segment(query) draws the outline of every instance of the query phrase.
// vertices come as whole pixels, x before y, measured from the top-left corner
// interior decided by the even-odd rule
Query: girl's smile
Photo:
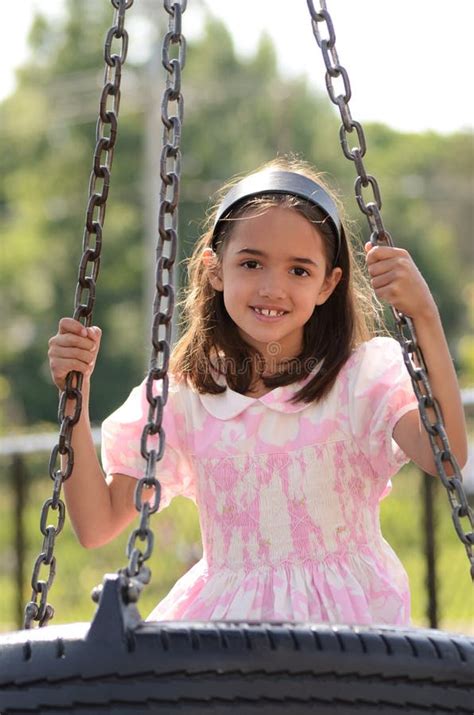
[[[214,288],[223,292],[224,304],[229,315],[237,326],[242,338],[266,356],[270,342],[273,356],[277,347],[279,358],[286,359],[295,357],[301,353],[304,326],[311,317],[316,307],[326,301],[336,286],[342,273],[340,267],[328,272],[327,262],[323,240],[315,226],[296,210],[279,206],[273,206],[263,211],[252,211],[235,221],[235,226],[223,249],[222,262],[209,276]]]
[[[274,322],[284,317],[289,311],[282,310],[281,308],[269,306],[257,305],[259,306],[251,306],[251,308],[254,312],[259,320]]]

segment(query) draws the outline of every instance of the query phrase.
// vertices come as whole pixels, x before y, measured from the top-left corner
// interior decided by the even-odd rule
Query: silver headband
[[[269,169],[253,174],[236,183],[224,197],[217,211],[214,226],[214,234],[211,247],[215,248],[216,228],[219,223],[233,207],[245,199],[254,196],[277,193],[297,196],[305,199],[321,209],[326,215],[337,240],[336,252],[334,265],[337,261],[340,251],[342,228],[336,204],[326,190],[310,178],[295,172]]]

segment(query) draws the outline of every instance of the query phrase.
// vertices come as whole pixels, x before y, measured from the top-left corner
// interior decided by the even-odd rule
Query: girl
[[[338,205],[318,175],[302,162],[277,160],[227,189],[191,259],[189,292],[185,304],[186,329],[174,349],[168,401],[164,410],[165,453],[156,470],[162,486],[161,509],[178,493],[196,500],[199,509],[204,557],[182,577],[149,617],[155,619],[198,619],[287,620],[363,624],[409,624],[409,592],[404,569],[380,532],[378,503],[389,490],[390,479],[409,458],[426,471],[436,473],[428,438],[419,420],[417,406],[398,342],[388,337],[373,337],[377,314],[370,287],[358,272]],[[49,356],[53,381],[62,390],[67,373],[73,369],[84,373],[84,409],[74,432],[75,467],[64,487],[72,523],[83,546],[96,547],[114,538],[136,515],[133,498],[136,480],[144,475],[139,441],[148,409],[144,381],[103,425],[102,459],[105,478],[94,449],[87,414],[89,384],[100,342],[100,331],[64,317],[50,343]],[[409,254],[404,249],[366,244],[366,262],[375,294],[412,318],[457,461],[466,461],[464,416],[455,375],[435,302]]]

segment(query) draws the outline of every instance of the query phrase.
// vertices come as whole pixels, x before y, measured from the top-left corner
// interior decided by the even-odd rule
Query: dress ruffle
[[[397,587],[386,563],[378,561],[368,546],[359,548],[357,554],[327,558],[323,562],[307,561],[303,563],[286,562],[275,566],[243,571],[221,568],[215,572],[210,572],[206,560],[202,559],[184,575],[151,613],[147,620],[210,620],[303,621],[340,623],[361,625],[376,624],[404,625],[408,622],[410,607],[407,585],[403,577]],[[387,546],[386,557],[391,560],[391,550]]]

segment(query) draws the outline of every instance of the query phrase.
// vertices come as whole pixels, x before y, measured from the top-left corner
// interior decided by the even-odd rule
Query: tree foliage
[[[65,20],[58,25],[38,15],[29,36],[34,57],[18,72],[18,90],[0,105],[0,230],[2,235],[1,298],[6,323],[2,351],[4,378],[0,385],[0,398],[6,399],[10,428],[55,418],[56,396],[47,371],[47,342],[61,316],[71,314],[79,259],[101,81],[103,36],[110,23],[110,4],[84,0],[78,15],[75,0],[67,0]],[[338,122],[330,102],[313,91],[305,77],[285,79],[279,75],[274,47],[264,35],[253,57],[244,60],[236,55],[228,29],[219,21],[208,15],[202,36],[189,44],[183,80],[185,99],[182,199],[180,213],[181,259],[189,254],[213,190],[232,175],[253,169],[278,153],[296,152],[327,172],[333,184],[342,188],[351,216],[361,224],[361,241],[367,240],[367,226],[358,216],[352,196],[354,169],[343,157],[338,146]],[[368,142],[367,167],[381,182],[386,223],[397,244],[410,248],[438,301],[453,350],[466,327],[464,306],[466,299],[459,287],[468,282],[472,262],[470,188],[472,181],[472,136],[467,133],[444,137],[436,134],[405,135],[381,125],[366,126]],[[127,391],[143,374],[148,353],[143,306],[145,267],[152,262],[144,239],[146,195],[142,180],[146,151],[147,70],[144,66],[127,62],[117,145],[105,226],[103,254],[94,321],[104,328],[103,347],[95,375],[92,419],[99,420],[124,399]]]

